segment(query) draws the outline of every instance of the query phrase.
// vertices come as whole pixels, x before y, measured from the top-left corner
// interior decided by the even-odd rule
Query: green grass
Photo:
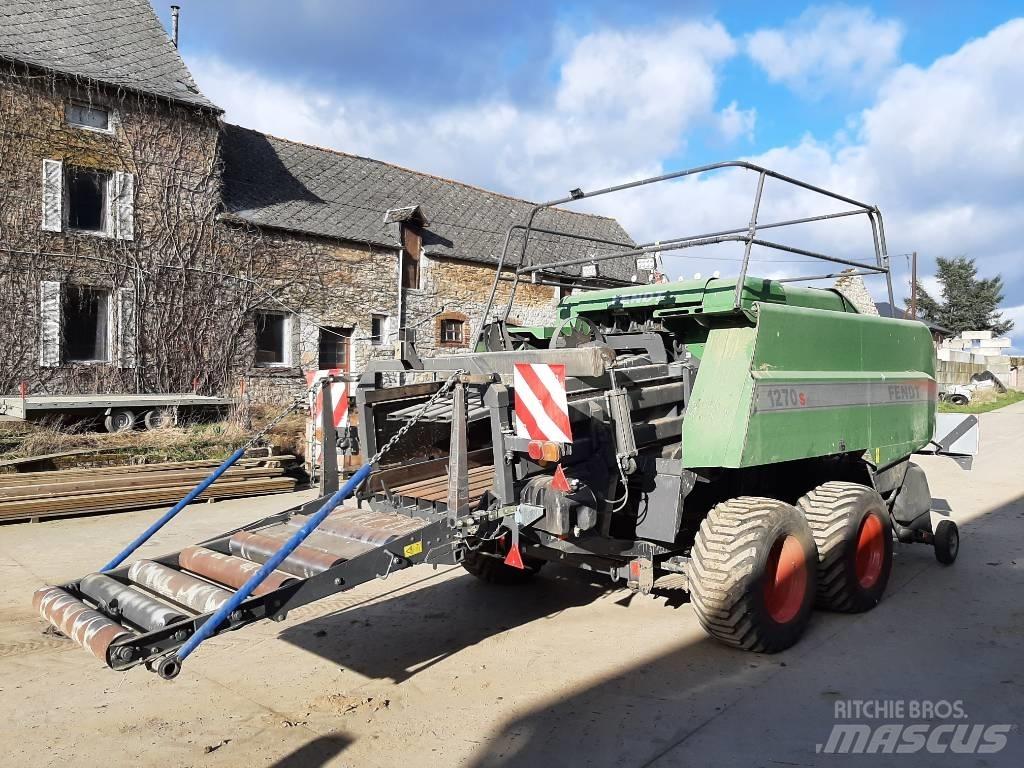
[[[939,412],[948,413],[967,413],[974,414],[992,411],[1024,400],[1024,391],[1010,390],[1004,393],[991,396],[986,393],[977,396],[968,405],[960,406],[945,402],[939,402],[938,407]]]

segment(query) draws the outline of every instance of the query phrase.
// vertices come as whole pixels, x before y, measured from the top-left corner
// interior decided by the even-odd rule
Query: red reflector
[[[505,564],[521,570],[525,570],[525,566],[518,546],[512,546],[509,551],[504,561]]]
[[[527,452],[529,457],[534,460],[541,460],[543,455],[543,442],[535,440],[528,443]]]
[[[571,487],[560,463],[557,467],[552,480],[551,487],[554,490],[566,493],[570,492]]]

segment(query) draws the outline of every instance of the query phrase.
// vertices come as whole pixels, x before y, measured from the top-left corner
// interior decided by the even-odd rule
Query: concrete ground
[[[411,570],[293,612],[284,624],[264,623],[212,641],[188,661],[180,678],[166,683],[143,669],[114,674],[65,640],[43,635],[28,600],[37,586],[82,575],[94,569],[160,513],[151,511],[0,527],[0,611],[0,751],[11,766],[450,766],[577,766],[1024,765],[1024,549],[1024,403],[981,417],[983,448],[974,472],[965,473],[946,458],[923,457],[934,496],[948,500],[963,532],[962,557],[950,569],[939,566],[927,546],[899,546],[887,597],[874,611],[859,615],[816,614],[809,632],[796,647],[773,657],[732,651],[705,638],[680,590],[645,598],[553,567],[530,587],[496,591],[455,569]],[[853,700],[960,702],[963,718],[928,722],[1011,726],[1003,750],[994,754],[901,754],[865,757],[816,754],[816,745],[827,744],[839,707]],[[143,555],[168,551],[308,498],[308,493],[197,506],[146,546]],[[868,723],[909,722],[892,716]]]

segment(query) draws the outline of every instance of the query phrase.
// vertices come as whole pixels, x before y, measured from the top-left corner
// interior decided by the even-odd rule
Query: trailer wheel
[[[803,633],[810,618],[815,592],[817,551],[811,531],[805,519],[795,507],[777,500],[758,497],[739,497],[716,505],[702,523],[692,549],[690,585],[691,601],[698,619],[708,633],[724,643],[746,650],[770,653],[781,651],[793,645]]]
[[[104,418],[104,426],[107,432],[112,433],[124,432],[133,429],[136,423],[136,417],[133,411],[129,409],[114,409]]]
[[[941,520],[935,530],[933,546],[936,559],[944,565],[950,565],[956,560],[959,549],[959,539],[958,526],[951,520]]]
[[[539,571],[546,561],[523,556],[524,569],[520,569],[507,565],[496,554],[507,552],[507,545],[501,546],[504,542],[499,540],[482,544],[480,548],[467,551],[462,564],[465,570],[484,582],[497,585],[515,585],[528,583]]]
[[[854,483],[833,481],[818,486],[798,501],[798,506],[807,518],[819,550],[817,603],[820,607],[843,612],[861,612],[871,609],[881,600],[891,572],[893,552],[891,520],[884,501],[874,489]]]
[[[177,425],[177,421],[175,409],[171,408],[154,408],[145,412],[144,417],[144,423],[147,430],[154,430]]]

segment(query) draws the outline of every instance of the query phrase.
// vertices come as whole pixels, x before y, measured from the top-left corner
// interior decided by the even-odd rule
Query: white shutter
[[[41,229],[45,231],[62,232],[63,173],[63,165],[61,160],[43,160],[43,169],[42,218]]]
[[[113,233],[115,238],[129,240],[134,239],[134,178],[132,174],[123,172],[115,172],[113,179],[113,202],[111,211],[113,222]]]
[[[45,367],[57,367],[60,363],[61,320],[61,286],[60,282],[42,281],[40,285],[40,366]]]
[[[136,367],[136,290],[128,288],[117,290],[117,363],[120,368],[125,369]]]

